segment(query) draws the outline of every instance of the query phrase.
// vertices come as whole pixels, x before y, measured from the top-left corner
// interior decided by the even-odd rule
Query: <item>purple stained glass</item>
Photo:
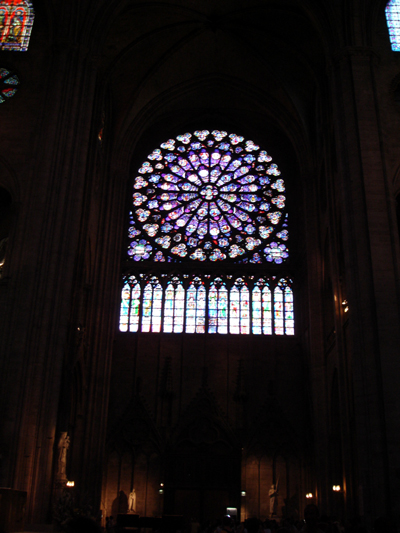
[[[140,256],[140,248],[130,246],[128,254],[134,260],[174,261],[196,261],[268,262],[272,256],[263,250],[274,241],[279,245],[288,239],[285,205],[286,198],[281,193],[286,189],[279,169],[267,152],[254,142],[234,133],[218,130],[197,130],[193,133],[187,132],[163,143],[152,151],[140,167],[133,184],[131,223],[130,240],[155,239],[149,243],[153,247]],[[282,262],[288,258],[287,248],[279,255]],[[243,241],[250,236],[254,239],[238,247],[237,243]],[[131,253],[136,248],[139,253]],[[179,244],[171,245],[172,240]],[[168,241],[162,237],[171,237]]]

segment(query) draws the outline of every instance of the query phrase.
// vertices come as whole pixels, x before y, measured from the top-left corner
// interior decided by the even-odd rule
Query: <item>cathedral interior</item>
[[[307,502],[315,502],[322,512],[343,520],[358,517],[369,527],[379,515],[400,520],[400,239],[400,0],[363,0],[0,0],[0,309],[0,416],[0,492],[22,494],[25,531],[43,531],[54,521],[54,509],[63,490],[70,490],[102,517],[128,513],[129,493],[135,488],[135,512],[142,517],[180,515],[201,521],[224,515],[228,507],[236,509],[239,519],[270,517],[270,486],[278,486],[276,517],[301,518]]]

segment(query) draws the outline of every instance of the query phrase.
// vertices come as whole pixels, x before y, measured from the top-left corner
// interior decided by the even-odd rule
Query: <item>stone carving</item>
[[[270,491],[269,489],[270,507],[270,517],[276,516],[277,514],[278,500],[278,484],[273,484],[272,483]]]
[[[60,438],[58,445],[58,460],[57,477],[60,479],[66,479],[67,450],[68,450],[70,443],[70,438],[66,432],[62,432]]]
[[[129,495],[128,502],[128,512],[135,512],[136,508],[136,492],[134,488],[133,487]]]

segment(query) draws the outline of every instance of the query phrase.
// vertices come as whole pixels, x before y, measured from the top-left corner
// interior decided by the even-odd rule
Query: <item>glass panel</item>
[[[174,303],[174,299],[175,293],[174,287],[172,283],[168,283],[165,295],[164,314],[164,332],[169,333],[173,332]]]
[[[236,334],[240,333],[239,325],[240,317],[240,294],[238,289],[235,285],[230,292],[230,316],[229,329],[230,333]]]
[[[293,293],[291,288],[287,286],[285,289],[285,331],[286,335],[294,335],[294,328],[293,297]]]
[[[137,283],[132,287],[131,298],[130,312],[129,323],[129,332],[137,332],[139,325],[139,320],[140,298],[141,292],[139,283]]]
[[[0,0],[0,50],[21,51],[27,51],[34,18],[34,13],[32,5],[28,0]]]
[[[387,5],[385,11],[391,46],[392,50],[397,52],[400,51],[400,4],[399,0],[390,0]]]
[[[143,297],[142,323],[142,328],[140,329],[144,332],[149,332],[150,330],[152,311],[152,307],[153,289],[151,283],[152,282],[148,282],[144,290]]]
[[[252,292],[252,330],[253,334],[261,334],[262,332],[261,326],[262,322],[261,320],[262,316],[261,311],[261,291],[259,287],[255,286]]]
[[[174,333],[179,333],[183,332],[184,312],[185,296],[185,292],[181,284],[179,284],[176,289],[175,296],[175,306],[174,329]]]
[[[151,327],[152,332],[161,332],[161,319],[162,303],[163,291],[161,285],[158,283],[154,288],[154,299],[153,303],[152,322],[152,329]]]
[[[197,297],[197,305],[196,328],[196,333],[205,333],[205,323],[206,301],[206,288],[202,285],[198,288]]]
[[[218,291],[213,282],[210,288],[209,292],[208,301],[208,331],[210,333],[217,333],[217,309],[218,295]]]
[[[249,291],[247,287],[243,286],[240,292],[240,302],[241,306],[240,313],[241,314],[240,319],[240,334],[250,334],[250,324],[249,301]]]
[[[272,311],[271,292],[268,286],[263,289],[262,296],[263,318],[263,333],[267,335],[272,335]]]
[[[120,331],[126,332],[128,329],[128,319],[130,303],[130,286],[127,282],[122,289],[121,297],[120,318],[120,323],[119,327]]]
[[[187,292],[186,307],[186,330],[185,328],[186,333],[194,333],[196,330],[196,302],[197,292],[196,288],[193,283],[191,283]]]
[[[225,334],[228,332],[228,311],[227,313],[228,305],[228,293],[227,288],[223,286],[219,289],[218,296],[218,333]]]
[[[275,335],[283,335],[284,333],[283,322],[284,324],[283,309],[283,293],[280,287],[276,287],[274,291],[274,319]]]

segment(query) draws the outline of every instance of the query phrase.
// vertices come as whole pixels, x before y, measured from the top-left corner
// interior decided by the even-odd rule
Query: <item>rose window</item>
[[[229,261],[237,263],[261,263],[266,262],[281,264],[289,255],[287,243],[289,237],[285,204],[285,185],[277,165],[272,162],[272,157],[253,142],[238,135],[216,130],[211,132],[204,130],[178,136],[163,143],[149,155],[140,168],[133,184],[133,204],[130,215],[128,256],[135,261],[152,260],[157,262],[206,261]]]

